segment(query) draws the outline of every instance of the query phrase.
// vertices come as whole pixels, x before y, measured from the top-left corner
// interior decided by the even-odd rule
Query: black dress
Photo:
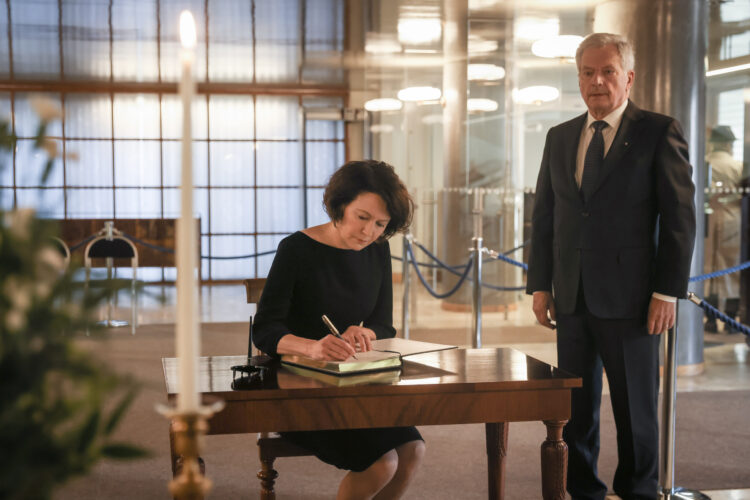
[[[392,324],[392,289],[390,251],[388,243],[374,243],[360,251],[340,249],[321,243],[300,232],[296,232],[280,242],[259,303],[254,325],[254,342],[259,349],[268,354],[276,354],[278,341],[285,335],[291,333],[298,336],[316,340],[323,338],[329,333],[320,316],[326,314],[341,332],[361,322],[376,333],[377,338],[388,338],[396,335]],[[415,427],[297,432],[281,433],[285,438],[309,450],[322,460],[339,468],[360,472],[366,469],[387,452],[407,442],[423,439]]]

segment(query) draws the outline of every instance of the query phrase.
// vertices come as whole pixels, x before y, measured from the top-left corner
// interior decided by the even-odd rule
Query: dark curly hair
[[[324,192],[323,202],[326,212],[334,223],[342,220],[346,206],[362,193],[374,193],[381,197],[385,203],[390,220],[379,240],[386,240],[396,233],[406,230],[411,224],[414,208],[414,203],[406,187],[395,172],[394,167],[385,162],[372,160],[349,161],[339,168],[330,178]]]

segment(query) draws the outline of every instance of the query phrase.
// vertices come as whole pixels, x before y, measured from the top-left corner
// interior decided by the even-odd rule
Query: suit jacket
[[[588,309],[596,316],[607,319],[645,317],[652,292],[683,298],[686,294],[695,233],[694,187],[691,176],[687,145],[678,122],[670,117],[642,110],[629,101],[589,200],[584,201],[575,180],[576,158],[581,133],[586,121],[586,114],[554,127],[548,133],[536,188],[527,284],[527,293],[552,290],[557,311],[571,314],[575,310],[580,278]]]

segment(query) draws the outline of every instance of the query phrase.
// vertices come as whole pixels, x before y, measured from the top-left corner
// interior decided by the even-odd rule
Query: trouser
[[[658,432],[659,342],[661,335],[648,335],[645,319],[602,319],[591,314],[580,291],[577,306],[573,314],[557,314],[557,339],[558,362],[560,368],[583,378],[583,388],[572,389],[572,417],[564,429],[564,438],[569,447],[568,490],[574,500],[605,500],[608,486],[598,477],[597,466],[600,444],[599,434],[602,381],[602,368],[606,371],[617,432],[618,462],[612,488],[623,500],[656,498],[658,489]]]

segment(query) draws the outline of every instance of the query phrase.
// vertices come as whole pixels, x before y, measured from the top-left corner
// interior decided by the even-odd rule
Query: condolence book
[[[396,370],[401,368],[401,358],[405,356],[427,352],[455,348],[455,346],[415,341],[398,338],[376,340],[372,342],[373,350],[366,352],[357,352],[356,358],[352,357],[342,361],[336,361],[318,360],[299,355],[282,355],[281,363],[302,368],[340,376],[387,370]]]

